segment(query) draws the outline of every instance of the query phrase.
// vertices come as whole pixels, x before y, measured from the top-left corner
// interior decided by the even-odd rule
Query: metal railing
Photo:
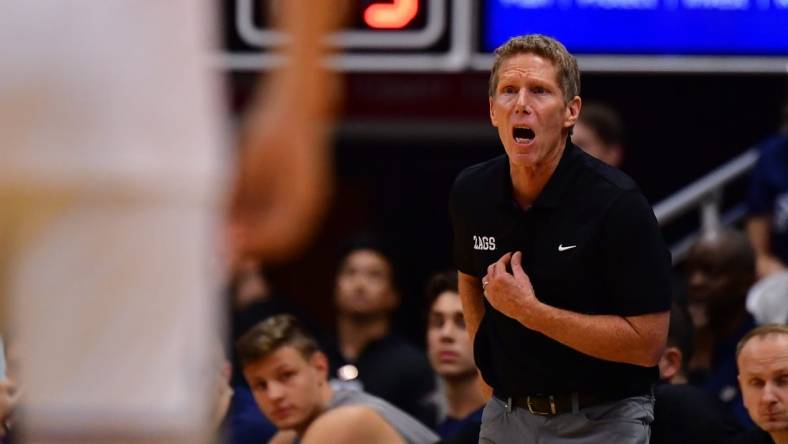
[[[654,212],[661,226],[667,225],[685,214],[699,207],[701,218],[700,229],[671,246],[674,264],[683,260],[690,246],[700,234],[725,226],[733,224],[742,219],[746,213],[746,206],[742,203],[724,212],[721,208],[724,187],[734,180],[749,172],[757,161],[759,154],[756,148],[752,148],[682,189],[654,206]]]

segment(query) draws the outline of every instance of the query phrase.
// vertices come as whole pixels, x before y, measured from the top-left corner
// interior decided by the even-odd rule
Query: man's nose
[[[706,280],[706,275],[704,272],[697,270],[692,270],[689,274],[687,280],[688,284],[692,287],[700,286],[705,284]]]
[[[515,104],[515,112],[530,113],[530,99],[527,93],[526,88],[521,88],[517,94],[517,98]]]
[[[761,401],[765,404],[769,405],[773,403],[777,402],[776,389],[773,383],[767,382],[762,392]]]
[[[282,399],[284,395],[284,391],[282,385],[275,382],[273,382],[268,384],[267,394],[270,399],[275,401]]]
[[[445,341],[454,341],[454,327],[451,322],[447,321],[441,326],[440,331],[441,339]]]
[[[363,278],[357,275],[353,275],[349,280],[349,286],[353,291],[357,291],[358,289],[364,285]]]

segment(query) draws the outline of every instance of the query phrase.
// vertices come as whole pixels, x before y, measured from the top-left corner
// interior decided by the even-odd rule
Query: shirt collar
[[[574,180],[574,172],[581,159],[580,149],[573,145],[567,136],[566,145],[558,165],[534,203],[532,207],[554,207],[558,206],[565,191]],[[517,207],[513,195],[508,156],[504,155],[495,163],[500,172],[501,182],[497,188],[497,194],[496,199],[500,205],[507,207]]]

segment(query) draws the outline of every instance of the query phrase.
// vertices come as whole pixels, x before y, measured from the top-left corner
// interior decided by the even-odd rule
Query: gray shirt
[[[370,408],[383,418],[409,444],[431,444],[436,442],[440,439],[434,432],[406,413],[384,400],[361,391],[344,389],[335,390],[327,410],[348,406],[362,406]],[[293,443],[297,444],[301,441],[300,436]]]

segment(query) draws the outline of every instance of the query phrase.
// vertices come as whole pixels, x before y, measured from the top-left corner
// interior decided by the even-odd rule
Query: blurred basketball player
[[[55,2],[32,0],[0,4],[0,117],[3,139],[0,167],[0,289],[9,306],[0,307],[4,317],[10,310],[23,352],[21,364],[26,386],[22,424],[27,443],[137,443],[202,443],[208,440],[212,370],[210,345],[216,324],[215,278],[221,272],[214,259],[226,183],[217,72],[211,66],[215,4],[185,0],[142,2],[128,0]],[[305,241],[320,213],[328,179],[324,126],[329,122],[334,96],[328,92],[335,78],[320,68],[322,36],[332,28],[337,8],[329,0],[280,2],[283,28],[292,33],[291,62],[271,77],[265,94],[247,120],[240,167],[233,188],[230,255],[234,257],[255,253],[265,261],[290,253]]]

